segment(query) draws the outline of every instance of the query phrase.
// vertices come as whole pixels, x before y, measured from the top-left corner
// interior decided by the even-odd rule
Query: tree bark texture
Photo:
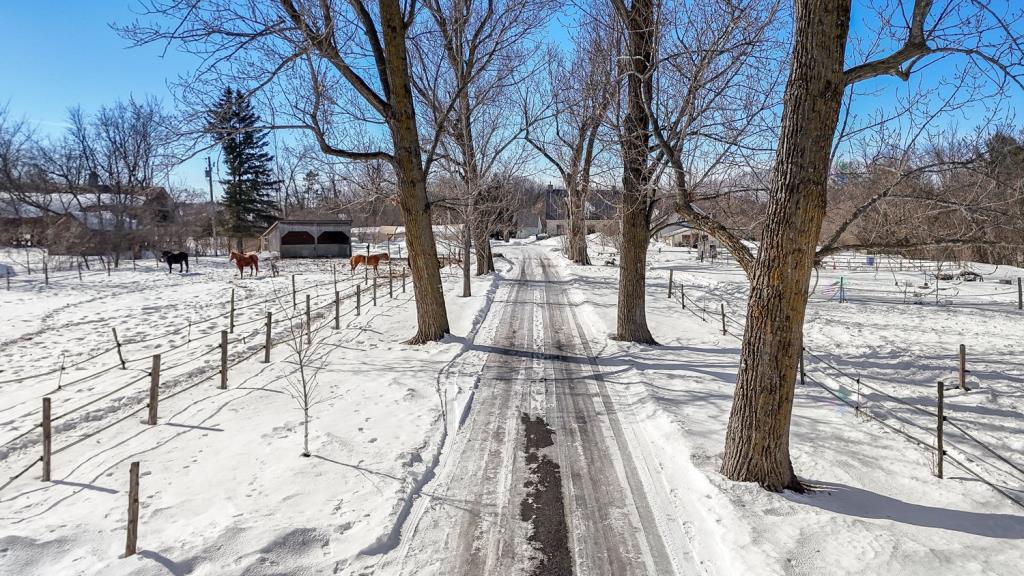
[[[627,91],[626,111],[623,117],[620,137],[623,167],[622,184],[621,228],[622,240],[619,264],[619,284],[617,308],[617,339],[647,344],[656,344],[646,321],[646,261],[650,232],[650,210],[652,199],[650,184],[649,156],[651,135],[650,124],[643,101],[645,91],[643,85],[651,82],[650,69],[653,59],[655,35],[654,4],[653,0],[634,0],[628,10],[619,9],[627,37],[622,72],[626,75]]]
[[[489,234],[486,230],[481,227],[476,227],[474,231],[476,236],[475,241],[476,275],[480,276],[494,271],[493,264],[493,260],[491,256],[491,250]]]
[[[463,278],[463,297],[469,297],[472,295],[471,290],[471,281],[470,260],[469,255],[472,249],[472,232],[469,214],[469,209],[467,208],[463,224],[463,260],[462,264]]]
[[[426,190],[426,176],[423,169],[410,77],[406,41],[406,30],[401,8],[397,0],[380,0],[380,15],[387,67],[387,77],[390,89],[390,111],[388,122],[394,144],[394,164],[398,181],[400,205],[406,230],[409,263],[412,277],[417,311],[417,333],[408,343],[416,344],[439,340],[450,332],[443,292],[431,219],[431,209]]]
[[[567,255],[575,264],[586,265],[592,264],[589,258],[586,240],[586,205],[589,188],[586,182],[567,182],[566,208],[568,229],[567,238]]]
[[[803,326],[809,280],[826,205],[826,190],[831,146],[838,119],[844,87],[843,64],[850,19],[850,0],[797,0],[795,8],[795,31],[791,67],[785,93],[780,139],[770,183],[770,193],[762,241],[753,266],[747,317],[736,387],[726,437],[722,473],[731,480],[756,482],[770,491],[802,490],[789,456],[789,431],[797,367],[802,347]]]

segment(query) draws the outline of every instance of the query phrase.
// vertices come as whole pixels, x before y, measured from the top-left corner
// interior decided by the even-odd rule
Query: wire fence
[[[167,339],[172,336],[213,323],[229,320],[232,314],[229,303],[225,301],[222,305],[224,309],[200,318],[187,320],[186,324],[165,332],[134,339],[128,338],[115,343],[87,357],[68,364],[63,363],[41,371],[34,369],[30,373],[0,380],[0,385],[33,381],[77,368],[115,350]],[[295,298],[308,292],[315,291],[319,293],[319,289],[327,286],[340,287],[348,287],[360,281],[358,275],[347,278],[343,276],[308,285],[253,301],[243,301],[234,306],[234,315],[257,307],[265,307],[269,304],[285,301],[290,297]],[[244,326],[262,321],[262,317],[258,317],[234,323],[234,327]],[[184,346],[194,341],[191,337],[180,345]],[[400,277],[406,276],[406,269],[403,267]],[[102,339],[108,338],[104,327]],[[107,369],[117,368],[115,364]],[[287,308],[283,304],[280,309]],[[162,352],[169,352],[172,348]]]
[[[804,345],[799,377],[803,383],[809,382],[856,412],[932,453],[937,461],[939,455],[937,424],[940,417],[938,411],[929,409],[894,395],[861,377],[852,375]],[[952,443],[945,438],[941,456],[1023,509],[1024,467],[1014,462],[950,416],[942,414],[942,421],[961,435],[962,443]],[[669,282],[671,298],[684,310],[706,323],[720,324],[723,335],[728,335],[742,341],[746,326],[727,312],[732,302],[720,295],[714,297],[719,301],[719,310],[706,307],[707,300],[697,301],[688,294],[683,283],[674,284],[670,278]],[[917,422],[894,410],[891,405],[903,407],[911,413],[929,418],[928,425]],[[1018,488],[1002,487],[992,476],[993,472],[1020,484]],[[967,448],[973,447],[996,459],[1002,465],[998,465]],[[872,393],[869,407],[865,401],[864,389]],[[989,473],[979,472],[974,463],[984,466]],[[831,376],[834,380],[831,386],[821,380]],[[962,459],[949,455],[951,449],[962,455]],[[808,373],[808,369],[817,371],[818,379]],[[807,358],[813,359],[813,363],[804,363]]]
[[[247,333],[234,335],[233,339],[228,339],[228,345],[240,350],[225,367],[228,371],[260,353],[266,353],[265,341],[257,338],[262,331],[270,340],[271,346],[279,345],[296,336],[295,328],[297,320],[302,327],[305,321],[305,333],[316,332],[333,323],[337,324],[341,316],[358,313],[363,306],[376,304],[360,304],[357,295],[373,294],[377,286],[376,281],[372,284],[358,285],[346,292],[342,290],[331,291],[327,301],[315,307],[285,305],[283,309],[293,308],[294,314],[273,319],[269,326],[261,326]],[[215,369],[196,374],[194,370],[161,383],[161,389],[174,390],[160,397],[162,402],[192,389],[223,371],[219,364]],[[151,371],[132,369],[143,374],[136,378],[51,418],[51,423],[79,414],[107,399],[138,385],[152,377]],[[148,402],[115,420],[87,433],[54,451],[54,456],[131,418],[149,407]],[[200,361],[214,352],[221,351],[226,357],[227,353],[219,343],[208,347],[173,364],[163,366],[161,370],[165,373]],[[36,423],[27,429],[0,444],[0,450],[19,449],[15,445],[41,428],[43,423]],[[18,470],[0,487],[0,492],[42,461],[42,457],[33,459],[27,466]],[[89,374],[78,380],[94,379],[119,367],[119,363]],[[215,332],[165,349],[164,354],[179,349],[185,344],[217,335],[222,332]],[[308,291],[319,286],[336,285],[333,281],[304,287]],[[174,387],[174,383],[181,379],[193,381],[185,386]],[[126,361],[133,362],[152,358],[148,355]],[[311,323],[314,318],[323,321],[314,327]],[[404,281],[408,271],[403,269],[400,278]],[[350,302],[354,299],[355,303],[342,307],[341,302]],[[84,414],[80,420],[89,421],[88,414]],[[405,301],[414,299],[411,294]],[[310,303],[315,296],[310,294]],[[24,416],[31,417],[34,411]],[[122,407],[115,406],[114,411]]]

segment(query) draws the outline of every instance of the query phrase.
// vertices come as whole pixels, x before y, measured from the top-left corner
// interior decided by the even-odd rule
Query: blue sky
[[[0,18],[0,104],[7,103],[13,116],[22,117],[37,125],[40,132],[55,134],[63,130],[68,107],[78,105],[88,112],[117,99],[155,95],[169,107],[173,106],[173,97],[167,83],[190,68],[193,57],[172,51],[161,57],[162,49],[153,45],[133,49],[108,26],[113,22],[127,22],[134,18],[130,2],[119,0],[37,0],[33,2],[4,2]],[[174,181],[202,187],[205,160],[200,158],[187,163],[174,173]]]
[[[172,47],[165,56],[159,46],[132,48],[108,26],[113,22],[126,22],[135,18],[132,8],[138,6],[129,0],[38,0],[34,2],[5,2],[0,17],[0,104],[6,102],[14,116],[23,116],[45,133],[57,133],[62,129],[68,106],[81,105],[87,112],[120,98],[154,95],[173,106],[173,96],[168,84],[193,65],[193,57],[177,52]],[[176,171],[173,177],[174,183],[205,188],[203,173],[205,158],[199,157],[188,162]],[[564,42],[567,35],[563,25],[551,23],[549,35]],[[1024,96],[1016,89],[1012,96],[1012,103],[1024,105]],[[854,10],[854,32],[861,26],[860,20],[866,15]],[[889,79],[876,82],[891,89],[899,85],[899,81]],[[963,127],[971,125],[971,117],[953,119]],[[875,107],[879,102],[864,102],[864,107]]]

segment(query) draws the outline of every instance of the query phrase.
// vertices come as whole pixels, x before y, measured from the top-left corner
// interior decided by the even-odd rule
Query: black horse
[[[179,272],[185,271],[185,272],[189,271],[188,253],[177,251],[163,251],[160,260],[168,263],[169,273],[173,273],[173,264],[179,264]],[[181,270],[183,266],[185,270]]]

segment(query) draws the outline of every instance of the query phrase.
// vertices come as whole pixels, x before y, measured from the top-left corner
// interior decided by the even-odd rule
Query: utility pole
[[[212,172],[212,165],[211,158],[207,155],[207,167],[205,171],[205,175],[208,181],[210,196],[210,207],[209,207],[214,256],[218,256],[217,241],[217,237],[215,225],[215,217]]]

